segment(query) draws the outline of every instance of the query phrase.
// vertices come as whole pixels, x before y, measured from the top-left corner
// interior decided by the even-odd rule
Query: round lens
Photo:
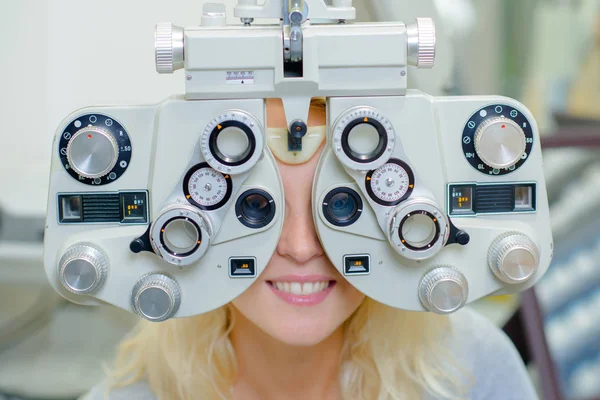
[[[257,190],[249,190],[240,196],[236,204],[236,213],[239,219],[245,226],[256,229],[261,228],[267,225],[273,220],[275,213],[275,205],[271,196],[267,193],[261,190],[255,189]]]
[[[353,190],[349,188],[336,188],[327,194],[323,203],[323,211],[327,220],[334,225],[339,226],[347,226],[352,224],[359,218],[362,211],[362,201],[359,195]]]

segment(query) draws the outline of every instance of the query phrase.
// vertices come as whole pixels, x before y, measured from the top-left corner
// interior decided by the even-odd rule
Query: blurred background
[[[171,21],[181,26],[198,25],[204,0],[121,0],[23,0],[0,2],[2,21],[0,72],[0,188],[0,399],[75,399],[103,378],[102,361],[110,361],[116,344],[131,327],[136,317],[110,307],[82,307],[62,300],[47,283],[42,264],[42,245],[52,138],[62,118],[77,108],[90,105],[153,104],[172,94],[184,92],[182,72],[159,76],[154,69],[153,35],[156,22]],[[438,33],[436,67],[432,70],[409,70],[409,85],[433,95],[499,94],[517,98],[533,112],[541,132],[555,246],[554,262],[536,289],[518,296],[493,296],[471,305],[505,329],[520,350],[542,398],[571,399],[600,398],[600,188],[600,0],[355,0],[359,21],[412,21],[417,15],[434,17]],[[234,0],[225,0],[232,25]]]

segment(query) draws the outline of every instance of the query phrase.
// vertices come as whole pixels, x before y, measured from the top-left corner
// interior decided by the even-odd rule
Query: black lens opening
[[[332,224],[336,226],[348,226],[356,222],[362,213],[363,205],[360,195],[355,191],[346,187],[339,187],[331,191],[326,195],[322,205],[325,218]]]
[[[265,191],[260,189],[252,189],[243,193],[236,202],[236,214],[240,222],[247,227],[254,229],[258,229],[266,226],[274,219],[276,206],[272,196]]]

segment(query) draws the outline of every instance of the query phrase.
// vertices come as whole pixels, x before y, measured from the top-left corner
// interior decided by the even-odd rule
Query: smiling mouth
[[[275,289],[282,292],[291,294],[295,295],[306,296],[321,292],[326,290],[336,284],[336,280],[332,280],[328,281],[306,282],[301,283],[299,282],[271,281],[266,282]]]

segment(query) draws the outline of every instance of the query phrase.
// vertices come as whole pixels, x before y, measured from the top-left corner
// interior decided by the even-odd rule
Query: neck
[[[236,356],[238,373],[234,389],[234,399],[256,399],[267,400],[284,398],[288,400],[303,399],[341,399],[339,384],[340,357],[343,340],[343,327],[339,328],[323,341],[313,346],[295,346],[284,343],[268,335],[246,318],[233,307],[235,315],[235,322],[230,337]]]

